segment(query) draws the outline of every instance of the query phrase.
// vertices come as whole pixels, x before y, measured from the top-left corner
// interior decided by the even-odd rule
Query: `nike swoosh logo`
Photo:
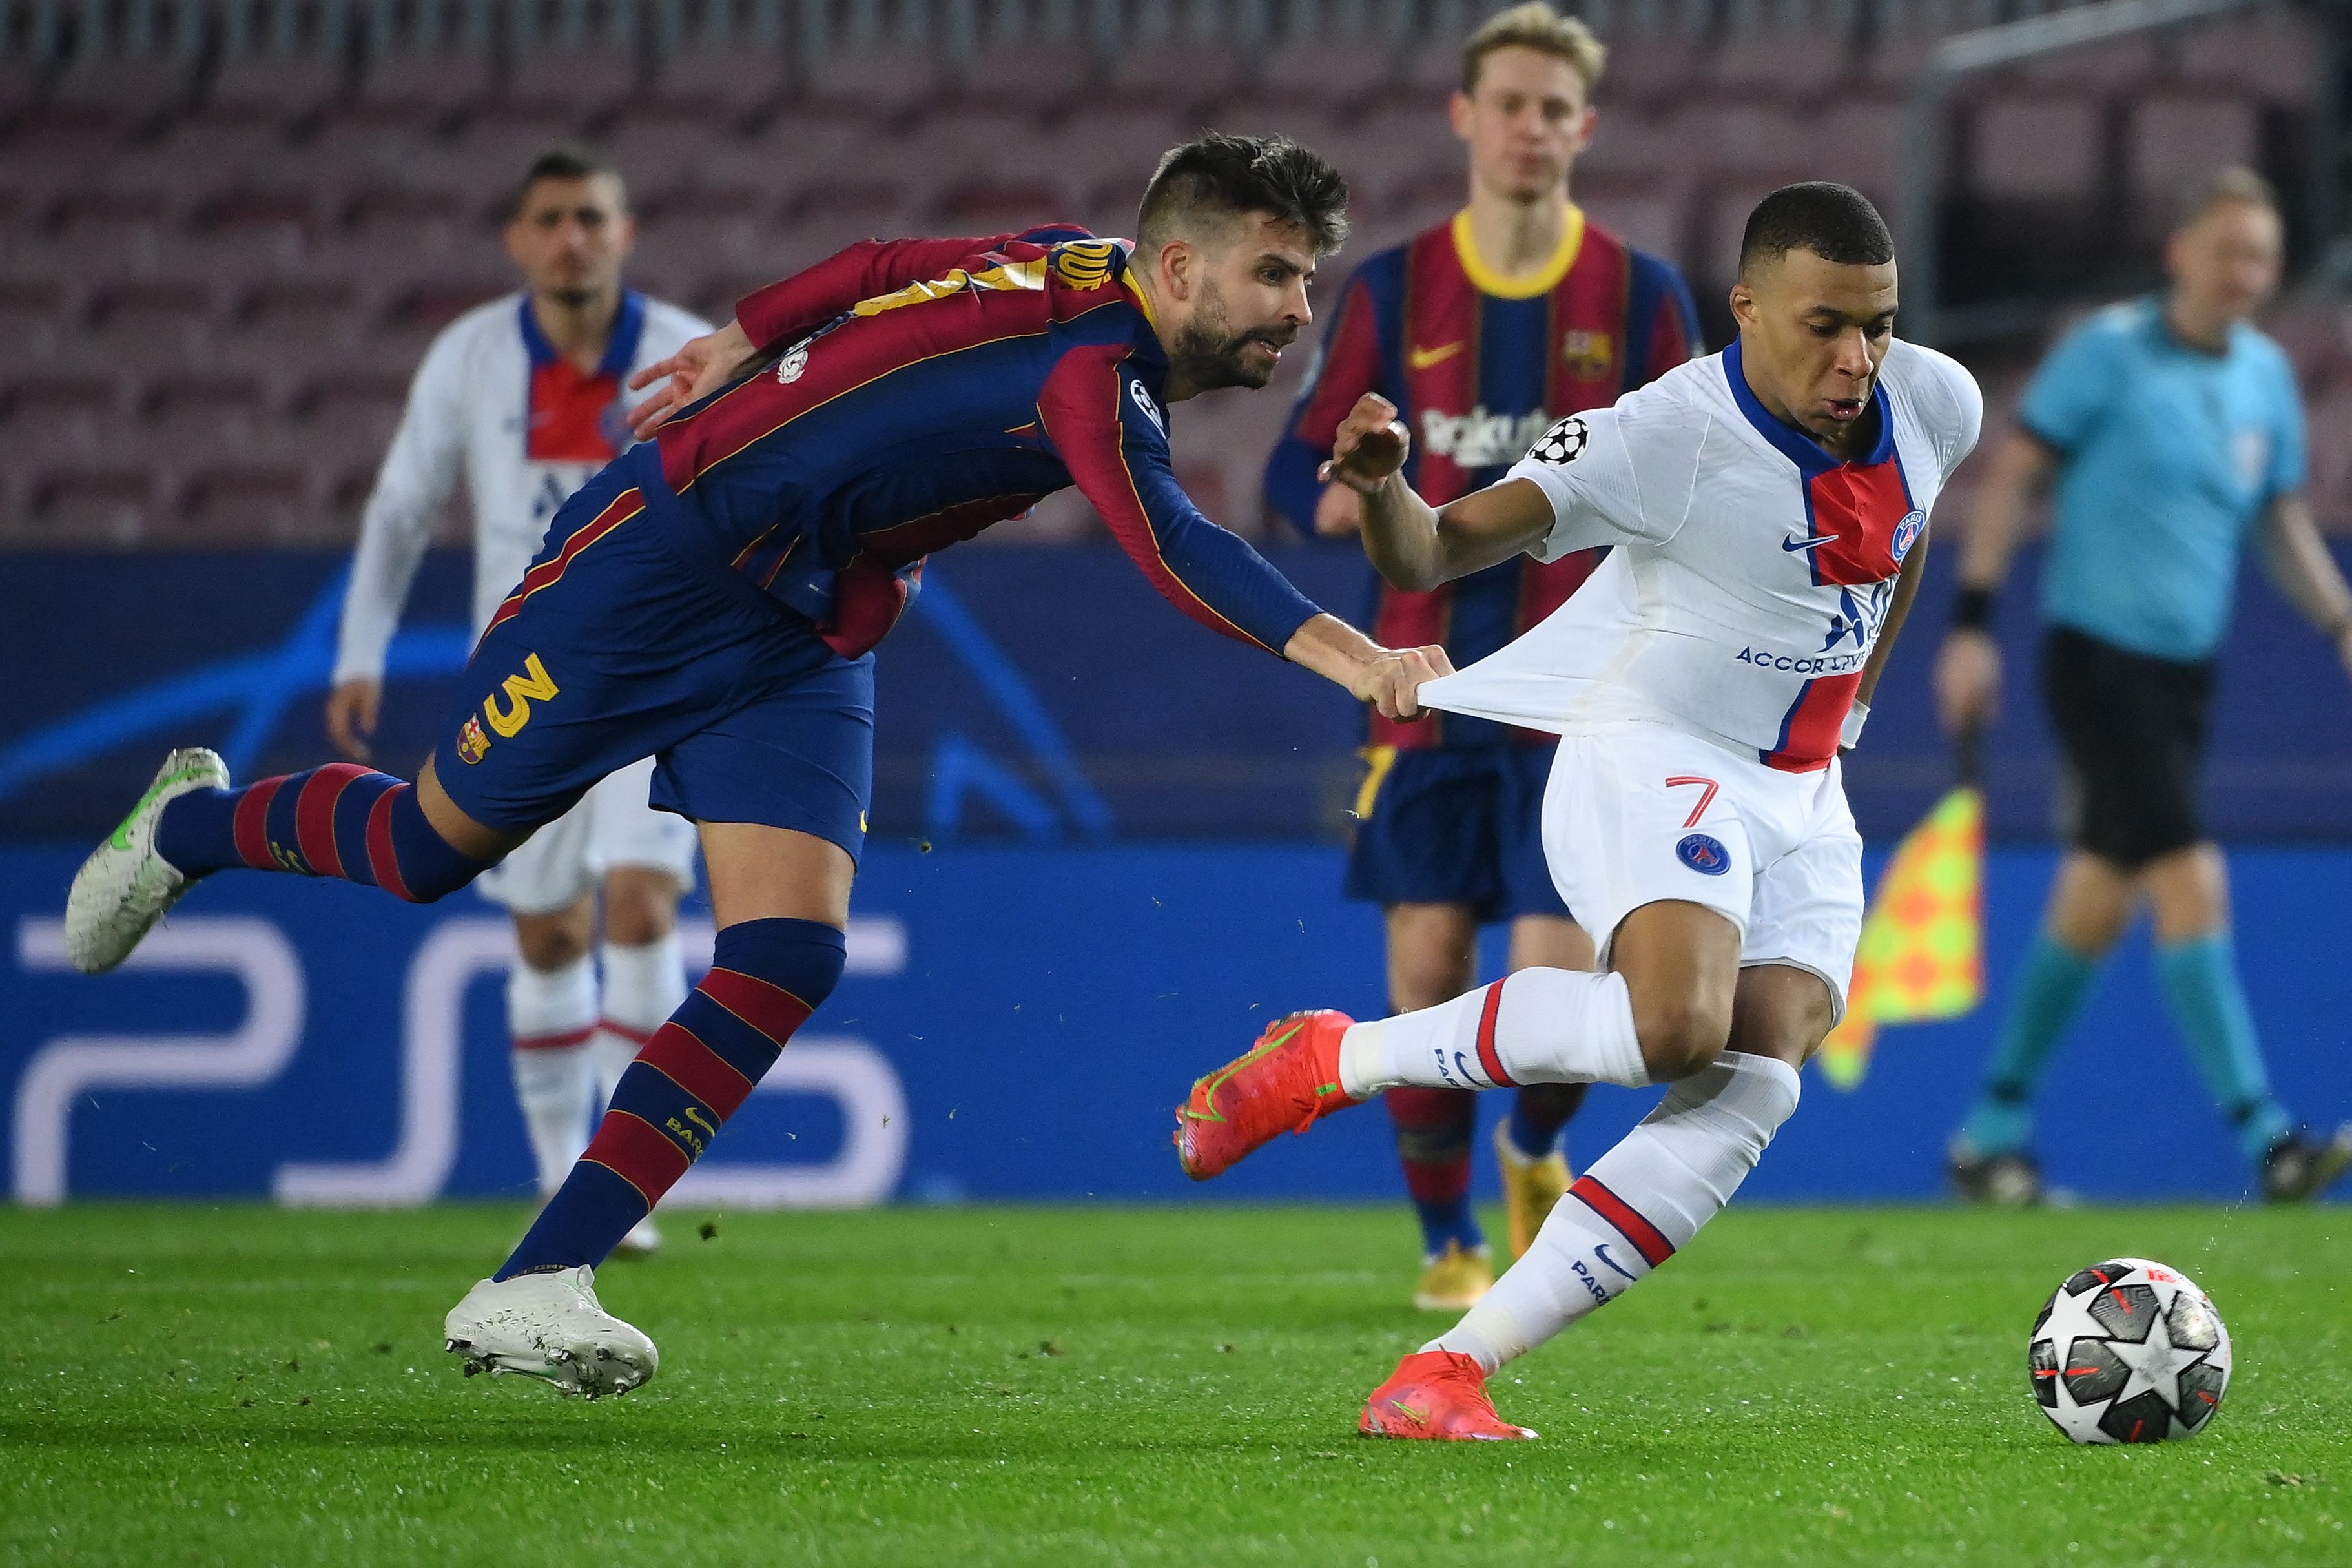
[[[139,816],[158,795],[179,784],[205,776],[202,769],[188,769],[157,781],[134,806],[116,830],[110,841],[112,847],[120,851],[126,851],[131,847],[130,837],[131,826]]]
[[[1837,535],[1814,535],[1800,539],[1796,538],[1783,540],[1781,546],[1784,552],[1794,552],[1809,551],[1837,542]]]
[[[1457,341],[1433,349],[1415,347],[1409,352],[1410,366],[1416,371],[1425,370],[1444,362],[1462,352],[1466,345],[1465,341]]]

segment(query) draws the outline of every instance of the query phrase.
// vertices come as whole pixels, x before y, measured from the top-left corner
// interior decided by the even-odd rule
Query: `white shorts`
[[[1662,900],[1695,902],[1723,914],[1741,931],[1741,967],[1782,964],[1811,972],[1828,984],[1842,1019],[1864,910],[1861,842],[1844,797],[1840,763],[1811,773],[1783,773],[1702,740],[1661,726],[1630,725],[1561,738],[1547,788],[1542,822],[1544,849],[1558,889],[1606,958],[1619,925],[1635,909]]]
[[[601,881],[609,868],[639,865],[667,870],[678,877],[682,890],[693,887],[697,833],[692,822],[674,814],[654,810],[647,803],[656,761],[649,756],[604,778],[562,816],[543,826],[498,864],[482,873],[474,884],[485,897],[519,915],[548,913],[565,909]]]

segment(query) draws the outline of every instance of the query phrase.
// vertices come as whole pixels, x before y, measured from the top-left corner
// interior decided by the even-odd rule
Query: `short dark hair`
[[[1870,200],[1851,186],[1829,182],[1809,182],[1783,186],[1769,194],[1751,212],[1744,229],[1738,270],[1744,277],[1753,267],[1777,259],[1793,250],[1807,250],[1835,265],[1883,265],[1895,260],[1894,241],[1884,220]]]
[[[1182,233],[1196,233],[1202,222],[1225,223],[1260,213],[1306,230],[1319,257],[1338,251],[1349,234],[1347,182],[1328,161],[1287,136],[1254,137],[1210,132],[1163,154],[1148,185],[1138,213],[1138,243],[1152,248]]]
[[[573,180],[607,175],[623,185],[624,203],[625,206],[625,185],[616,166],[583,144],[566,142],[551,144],[536,154],[513,187],[508,211],[510,216],[520,216],[531,187],[544,180]]]

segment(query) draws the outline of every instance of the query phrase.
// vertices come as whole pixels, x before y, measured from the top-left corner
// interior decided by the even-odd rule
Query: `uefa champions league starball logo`
[[[1564,466],[1574,461],[1586,449],[1590,437],[1589,427],[1581,417],[1571,416],[1557,422],[1536,441],[1528,455],[1536,461],[1551,466]]]

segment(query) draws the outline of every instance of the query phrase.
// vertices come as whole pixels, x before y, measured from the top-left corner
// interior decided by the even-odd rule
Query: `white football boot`
[[[604,1310],[593,1289],[594,1269],[583,1265],[557,1271],[520,1275],[504,1281],[480,1280],[445,1320],[446,1349],[462,1358],[467,1375],[515,1373],[539,1378],[564,1394],[593,1398],[625,1394],[648,1381],[658,1368],[656,1346],[642,1331]]]
[[[642,1259],[654,1256],[662,1247],[662,1235],[649,1215],[631,1228],[615,1247],[612,1256],[624,1259]]]
[[[163,858],[154,848],[155,829],[163,807],[172,800],[196,789],[227,787],[231,779],[221,757],[200,746],[171,752],[150,787],[116,830],[87,858],[71,883],[64,922],[64,942],[69,962],[83,973],[101,973],[119,965],[194,881]]]

